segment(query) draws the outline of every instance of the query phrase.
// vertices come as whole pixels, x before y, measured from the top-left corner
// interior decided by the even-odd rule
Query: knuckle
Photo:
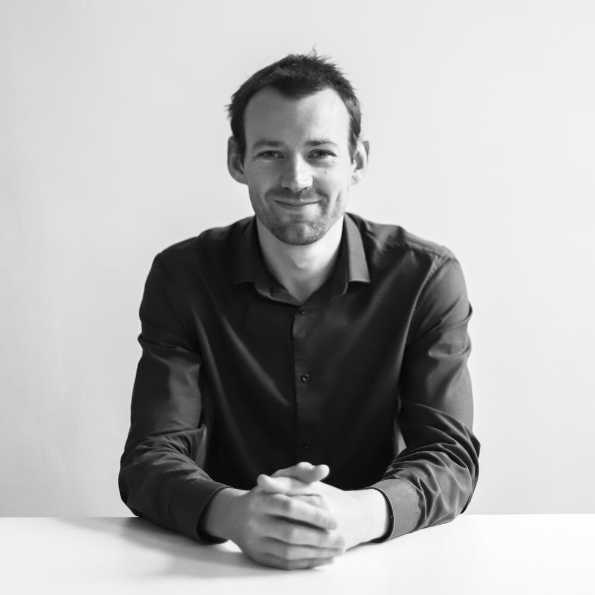
[[[291,543],[295,543],[297,541],[299,534],[299,530],[294,526],[289,525],[285,530],[285,537],[287,541]]]
[[[278,552],[278,556],[282,559],[286,561],[290,560],[291,558],[292,549],[290,545],[288,544],[283,544],[279,546]]]
[[[325,509],[329,509],[329,506],[327,500],[324,495],[321,495],[317,494],[316,496],[318,503],[320,507]]]
[[[330,520],[327,515],[322,512],[317,512],[314,516],[314,521],[317,525],[325,527],[331,525]]]
[[[284,513],[287,505],[288,498],[283,494],[276,493],[269,495],[269,499],[270,509],[277,513]]]
[[[253,513],[258,511],[260,509],[262,501],[261,494],[258,492],[254,492],[248,500],[247,507],[249,512]]]
[[[322,537],[319,545],[326,548],[341,548],[341,537],[335,532],[326,532]]]
[[[295,505],[291,499],[292,498],[285,498],[281,500],[281,509],[283,513],[290,515],[294,512],[295,506]]]
[[[317,547],[322,548],[332,548],[334,545],[332,538],[333,537],[330,537],[328,533],[319,533],[316,542]]]
[[[304,501],[309,505],[317,509],[325,510],[329,507],[325,504],[322,500],[320,495],[316,494],[312,494],[304,497]]]

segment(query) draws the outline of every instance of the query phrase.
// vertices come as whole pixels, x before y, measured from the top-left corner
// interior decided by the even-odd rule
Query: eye
[[[326,150],[318,149],[310,152],[310,154],[311,158],[316,159],[322,159],[335,156],[333,152]]]
[[[283,154],[279,151],[271,150],[265,150],[257,154],[257,157],[267,159],[277,159],[282,158]]]

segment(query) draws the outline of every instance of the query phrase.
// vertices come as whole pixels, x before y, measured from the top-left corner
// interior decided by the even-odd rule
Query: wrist
[[[375,489],[364,489],[352,492],[357,498],[359,505],[359,513],[360,521],[359,525],[361,529],[359,539],[359,543],[366,543],[383,537],[387,533],[389,522],[389,515],[385,498],[379,490]]]
[[[240,499],[247,491],[233,488],[224,488],[215,494],[204,513],[201,528],[208,534],[216,538],[236,541],[236,531],[239,525],[238,520],[240,513],[239,511]]]

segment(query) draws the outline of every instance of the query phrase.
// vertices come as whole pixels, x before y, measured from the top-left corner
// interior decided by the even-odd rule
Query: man
[[[289,569],[314,567],[361,543],[380,541],[451,520],[467,508],[477,481],[480,444],[472,432],[473,402],[466,362],[471,348],[466,328],[471,313],[460,265],[448,249],[418,238],[398,226],[375,224],[345,211],[351,187],[359,181],[368,163],[368,143],[361,138],[359,103],[349,82],[332,63],[315,55],[291,55],[255,73],[234,93],[229,109],[232,131],[228,144],[228,168],[234,179],[247,186],[255,216],[173,245],[156,256],[147,279],[140,310],[142,350],[132,396],[131,427],[121,461],[119,484],[122,499],[135,514],[207,544],[232,539],[248,557],[262,564]]]

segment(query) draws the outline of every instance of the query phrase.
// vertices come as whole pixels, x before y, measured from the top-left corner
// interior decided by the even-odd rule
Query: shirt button
[[[300,376],[300,381],[305,384],[310,382],[311,378],[310,374],[306,373]]]

